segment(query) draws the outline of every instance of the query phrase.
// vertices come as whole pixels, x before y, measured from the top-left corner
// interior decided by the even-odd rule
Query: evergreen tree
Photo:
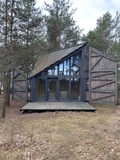
[[[17,37],[17,41],[16,48],[17,52],[16,56],[16,60],[19,65],[20,66],[21,66],[23,71],[26,73],[27,77],[30,72],[31,71],[35,61],[36,55],[37,54],[35,48],[35,43],[40,36],[42,36],[42,26],[43,28],[42,21],[42,14],[40,10],[40,9],[35,7],[36,3],[35,0],[25,0],[18,8],[18,14],[17,16],[19,24],[18,26]],[[20,48],[19,52],[18,53],[18,48]]]
[[[0,31],[2,35],[3,42],[2,45],[3,57],[3,61],[2,66],[3,70],[4,86],[4,101],[2,111],[2,118],[5,118],[6,108],[6,106],[10,105],[9,104],[9,97],[10,93],[8,96],[9,88],[9,73],[10,63],[9,59],[10,61],[10,56],[8,48],[8,40],[9,26],[9,22],[8,24],[9,20],[8,18],[9,16],[9,9],[8,0],[4,0],[6,1],[0,1],[1,6],[0,11],[1,20],[0,21]]]
[[[2,41],[1,42],[2,53],[3,53],[2,57],[3,61],[2,60],[2,65],[4,76],[4,91],[6,96],[5,97],[6,101],[5,99],[6,106],[9,106],[10,104],[10,90],[11,76],[10,76],[12,65],[13,67],[13,44],[15,40],[12,39],[14,39],[13,37],[14,29],[16,24],[15,19],[15,9],[18,2],[17,0],[1,0],[0,3],[0,32]]]
[[[96,28],[92,31],[89,31],[87,35],[83,39],[88,41],[90,46],[91,46],[97,49],[106,53],[111,53],[113,42],[115,35],[115,29],[116,25],[114,19],[113,17],[112,19],[112,15],[108,12],[103,15],[103,16],[98,19],[97,20],[97,24]]]
[[[75,9],[71,9],[72,4],[71,4],[69,0],[53,0],[53,4],[51,5],[45,3],[45,10],[48,11],[48,15],[45,16],[45,19],[47,31],[47,41],[49,46],[49,50],[52,51],[65,47],[68,47],[72,45],[76,45],[80,40],[80,35],[81,31],[77,25],[73,18],[73,14],[75,13]]]
[[[116,15],[115,19],[114,17],[115,21],[116,27],[114,32],[115,34],[113,46],[112,51],[115,56],[116,57],[118,58],[116,59],[120,61],[120,13],[118,12],[117,11]]]

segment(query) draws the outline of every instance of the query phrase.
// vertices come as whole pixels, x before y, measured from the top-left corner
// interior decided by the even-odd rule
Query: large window
[[[60,85],[60,101],[67,101],[69,98],[69,78],[64,78],[60,79],[60,83],[59,81]]]
[[[57,79],[56,79],[50,78],[52,79],[48,79],[48,100],[51,101],[56,101],[57,99]]]
[[[59,75],[69,75],[69,60],[70,59],[66,60],[59,65]]]
[[[80,56],[76,55],[72,57],[71,58],[71,75],[80,75],[80,66],[81,68]]]
[[[63,63],[62,62],[59,66],[59,75],[64,75]]]
[[[45,101],[46,93],[46,83],[45,79],[40,78],[42,79],[37,79],[36,82],[36,101]]]
[[[52,67],[42,74],[42,75],[44,78],[37,79],[36,82],[36,100],[39,101],[45,101],[46,99],[49,101],[58,101],[56,100],[63,101],[70,101],[68,100],[75,101],[80,101],[81,99],[81,85],[80,80],[81,62],[81,57],[78,53],[77,55],[71,57],[57,65],[53,67]]]
[[[58,75],[58,74],[62,76],[71,75],[71,76],[74,75],[80,75],[81,65],[81,57],[80,55],[76,55],[74,56],[73,56],[70,58],[64,61],[57,66],[54,67],[48,70],[47,73],[49,75]],[[71,67],[70,65],[71,63]],[[59,74],[58,72],[59,70]]]
[[[81,94],[80,83],[80,79],[76,78],[71,78],[71,100],[76,100],[80,101],[81,99]]]
[[[58,66],[56,66],[48,70],[48,75],[58,75]]]
[[[64,62],[64,67],[63,65],[64,71],[64,73],[63,71],[64,75],[69,75],[69,59],[65,61]]]

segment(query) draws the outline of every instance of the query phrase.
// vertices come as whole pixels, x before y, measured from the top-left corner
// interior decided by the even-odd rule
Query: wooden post
[[[86,62],[87,64],[86,55],[86,46],[84,46],[82,50],[82,64],[81,68],[82,66],[81,75],[81,101],[84,102],[86,101],[86,84],[87,80],[86,73]]]
[[[36,81],[35,77],[32,77],[30,80],[30,101],[35,102],[36,100]]]

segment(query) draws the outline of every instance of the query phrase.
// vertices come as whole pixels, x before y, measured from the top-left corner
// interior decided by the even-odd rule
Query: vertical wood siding
[[[27,80],[26,76],[17,69],[15,68],[13,68],[13,72],[12,87],[12,99],[18,101],[27,101]]]
[[[89,53],[89,100],[90,102],[103,103],[112,103],[117,104],[117,89],[118,91],[117,84],[117,62],[113,59],[97,50],[93,48],[90,48]]]

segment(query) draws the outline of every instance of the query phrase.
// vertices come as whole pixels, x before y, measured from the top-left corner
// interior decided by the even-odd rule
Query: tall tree
[[[114,17],[115,21],[116,27],[114,32],[115,34],[113,46],[112,50],[113,54],[118,58],[116,59],[120,61],[120,53],[119,55],[120,51],[120,13],[118,12],[117,11],[115,18]]]
[[[36,4],[35,0],[24,0],[23,3],[19,4],[22,6],[18,8],[18,18],[19,22],[18,29],[17,35],[18,33],[17,46],[20,47],[20,52],[16,55],[17,57],[17,61],[22,62],[18,64],[22,66],[23,71],[26,73],[27,77],[31,70],[35,60],[36,56],[36,52],[34,46],[34,45],[39,36],[42,35],[42,13],[41,13],[40,9],[35,7]]]
[[[13,65],[13,37],[14,23],[14,18],[15,18],[14,14],[15,16],[14,12],[15,2],[17,1],[13,0],[9,0],[8,7],[9,5],[9,11],[8,15],[9,21],[8,20],[9,25],[9,29],[8,32],[9,32],[8,34],[9,38],[8,36],[9,40],[9,63],[8,61],[9,65],[8,71],[7,82],[7,106],[11,105],[10,104],[10,91],[11,77],[11,69]]]
[[[2,20],[3,20],[5,21],[0,21],[1,34],[2,34],[4,42],[3,43],[3,67],[4,83],[4,101],[2,111],[2,118],[5,118],[6,109],[8,98],[7,92],[8,90],[8,79],[7,75],[8,77],[9,64],[8,60],[9,60],[8,43],[8,8],[9,10],[8,5],[8,0],[5,0],[5,2],[0,1],[2,2],[0,2],[1,4],[0,13],[1,11],[1,16]]]
[[[45,19],[47,31],[47,41],[49,46],[49,50],[52,51],[65,47],[69,47],[69,46],[77,44],[80,40],[80,35],[81,31],[77,25],[73,18],[73,14],[75,13],[75,9],[71,9],[72,4],[71,4],[69,0],[53,0],[53,4],[51,5],[45,3],[45,10],[48,11],[48,15],[45,16]]]
[[[2,56],[3,60],[2,67],[4,75],[4,103],[3,108],[2,117],[5,117],[5,108],[10,105],[10,91],[11,75],[11,69],[13,65],[13,36],[14,28],[16,24],[14,20],[15,16],[15,5],[19,2],[16,0],[1,0],[0,3],[0,33],[2,38],[1,45],[3,55]]]
[[[112,15],[108,12],[106,12],[103,16],[97,19],[97,24],[96,28],[92,31],[89,31],[86,37],[83,38],[88,41],[90,46],[91,46],[102,51],[106,53],[110,53],[111,52],[111,48],[113,43],[113,40],[115,36],[114,32],[116,25],[114,19],[113,17],[112,19]]]

